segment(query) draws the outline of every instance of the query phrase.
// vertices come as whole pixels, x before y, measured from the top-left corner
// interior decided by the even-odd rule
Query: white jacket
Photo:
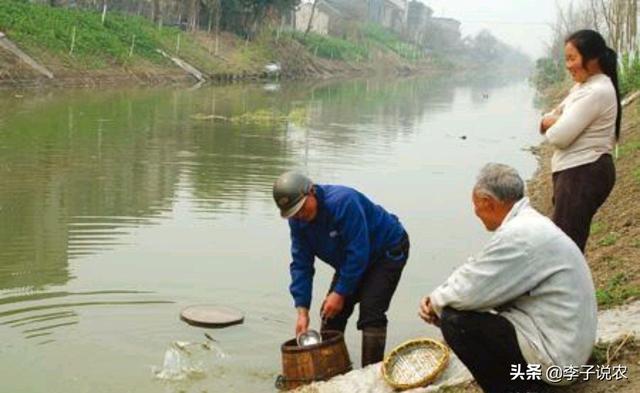
[[[448,306],[458,310],[495,311],[514,324],[519,345],[525,360],[530,364],[541,364],[543,370],[552,365],[564,368],[571,365],[579,367],[587,361],[591,353],[596,339],[597,311],[595,292],[589,268],[583,255],[573,241],[567,236],[550,220],[531,207],[527,197],[516,203],[481,253],[459,268],[439,287],[429,297],[438,316],[444,307]]]

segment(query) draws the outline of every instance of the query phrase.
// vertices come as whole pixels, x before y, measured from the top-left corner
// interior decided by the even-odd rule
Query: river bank
[[[174,27],[158,27],[145,18],[109,12],[103,21],[101,13],[72,9],[68,9],[11,1],[0,3],[0,40],[7,45],[0,45],[0,87],[23,87],[44,86],[65,87],[119,85],[193,84],[202,80],[217,83],[264,79],[273,77],[291,79],[344,77],[380,74],[388,75],[414,75],[458,68],[449,61],[436,56],[421,55],[416,47],[411,53],[405,49],[408,45],[389,32],[370,27],[363,27],[361,40],[356,42],[313,34],[307,35],[265,28],[260,35],[249,41],[231,33],[210,31],[186,32]],[[44,73],[29,65],[30,60],[45,69]],[[184,71],[180,63],[189,65],[195,72]],[[14,45],[24,56],[6,48]],[[276,66],[272,73],[265,67],[268,63]]]
[[[428,60],[412,62],[380,49],[376,51],[375,60],[352,62],[341,60],[332,60],[316,57],[297,42],[269,43],[271,55],[259,56],[255,59],[242,59],[242,52],[263,51],[265,48],[252,48],[262,44],[248,44],[229,34],[221,34],[221,39],[224,43],[220,53],[213,62],[205,56],[198,57],[197,53],[181,55],[191,65],[202,72],[205,81],[211,83],[230,83],[262,80],[267,81],[277,79],[327,79],[372,76],[379,74],[398,76],[427,75],[445,71],[444,67],[439,66]],[[50,79],[31,69],[19,59],[0,48],[0,88],[54,87],[58,88],[144,85],[187,85],[199,83],[198,79],[173,64],[156,64],[149,62],[126,66],[111,65],[99,68],[87,68],[71,63],[54,55],[44,53],[34,57],[51,71],[54,77]],[[278,75],[269,75],[263,68],[270,62],[266,59],[273,59],[281,67]],[[216,38],[202,34],[194,34],[203,47],[214,45]],[[237,63],[243,61],[248,61],[243,67]]]

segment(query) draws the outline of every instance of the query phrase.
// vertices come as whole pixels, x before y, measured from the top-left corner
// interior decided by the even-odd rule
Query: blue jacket
[[[366,196],[351,188],[334,185],[314,185],[318,202],[318,212],[316,218],[310,222],[289,218],[292,261],[290,265],[291,281],[290,289],[296,307],[310,308],[312,291],[312,282],[315,271],[314,260],[316,256],[333,267],[339,275],[334,291],[342,295],[351,295],[355,290],[360,278],[370,263],[375,261],[389,249],[399,244],[404,233],[404,229],[396,216],[389,213],[381,207],[371,202]]]

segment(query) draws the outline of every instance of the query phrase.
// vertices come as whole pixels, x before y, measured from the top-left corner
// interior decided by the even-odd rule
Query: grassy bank
[[[167,75],[184,78],[184,72],[159,53],[158,49],[187,61],[212,79],[238,79],[261,76],[265,64],[275,61],[281,63],[285,76],[299,77],[318,76],[324,77],[367,72],[379,66],[384,66],[403,70],[436,67],[427,61],[418,62],[416,49],[400,40],[395,34],[378,27],[361,27],[357,39],[349,40],[312,34],[290,33],[277,34],[267,29],[250,42],[230,33],[211,34],[205,32],[189,33],[171,27],[158,27],[146,18],[109,12],[103,22],[101,13],[91,11],[34,4],[20,0],[0,1],[0,30],[26,53],[53,72],[57,79],[90,78],[102,79],[110,76],[159,77]],[[37,75],[0,48],[0,81],[35,79]]]
[[[18,46],[37,61],[51,69],[55,75],[60,77],[87,76],[101,77],[111,74],[136,74],[140,75],[183,74],[180,70],[160,54],[157,48],[184,59],[206,74],[211,75],[225,72],[241,74],[261,72],[261,68],[270,60],[268,51],[263,42],[246,43],[232,35],[221,34],[217,41],[205,34],[190,34],[173,27],[158,27],[145,18],[108,12],[103,24],[101,13],[83,10],[52,7],[17,1],[2,1],[0,5],[0,29]],[[5,74],[11,76],[12,64],[4,61]],[[16,77],[29,76],[18,72]]]
[[[63,61],[85,69],[102,68],[112,65],[128,66],[143,61],[159,64],[167,63],[154,49],[163,47],[162,42],[170,35],[174,36],[179,32],[174,29],[157,29],[143,18],[108,13],[103,25],[100,13],[32,4],[20,1],[2,1],[0,5],[0,28],[16,43],[28,53],[35,55],[44,50],[47,55],[59,57]]]
[[[350,40],[343,39],[311,33],[305,34],[301,32],[295,32],[288,35],[303,45],[311,52],[318,56],[329,59],[338,59],[348,61],[356,61],[371,60],[374,50],[380,50],[392,53],[406,60],[412,61],[416,61],[424,58],[423,52],[416,46],[405,42],[395,33],[373,24],[360,26],[353,34]]]

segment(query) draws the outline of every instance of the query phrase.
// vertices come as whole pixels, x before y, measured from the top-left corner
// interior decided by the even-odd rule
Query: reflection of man
[[[595,341],[596,325],[596,309],[595,294],[590,273],[584,257],[573,241],[549,220],[532,208],[524,195],[524,183],[515,170],[505,165],[489,164],[482,169],[473,192],[475,212],[487,229],[495,233],[480,254],[456,270],[447,281],[422,300],[418,314],[427,322],[439,325],[446,341],[471,372],[485,392],[523,392],[544,390],[545,383],[526,380],[530,377],[539,378],[548,383],[561,382],[547,378],[547,370],[583,365],[589,358]]]
[[[321,306],[321,315],[324,321],[322,329],[343,331],[356,303],[360,304],[357,326],[362,332],[362,366],[381,361],[384,355],[387,322],[386,313],[408,257],[409,247],[408,236],[397,218],[369,200],[366,196],[351,188],[334,185],[314,185],[310,179],[300,173],[288,172],[279,177],[273,187],[273,196],[283,218],[287,218],[290,226],[292,260],[290,270],[292,280],[290,288],[298,313],[296,325],[296,335],[308,329],[314,267],[314,260],[316,256],[336,269],[329,291]]]

